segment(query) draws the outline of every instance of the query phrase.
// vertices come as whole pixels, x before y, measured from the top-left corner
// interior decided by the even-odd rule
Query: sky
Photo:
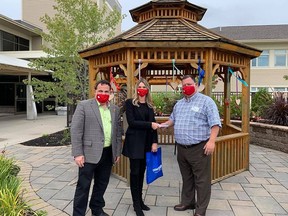
[[[199,24],[208,28],[230,26],[257,25],[288,24],[288,15],[287,11],[288,5],[288,0],[276,0],[272,1],[264,0],[189,0],[190,3],[206,8],[207,10]],[[122,23],[122,30],[125,31],[137,24],[132,21],[129,10],[133,9],[151,1],[149,0],[118,0],[122,7],[122,13],[127,15],[126,16]],[[0,14],[7,16],[13,19],[21,19],[21,0],[1,0],[0,9]]]

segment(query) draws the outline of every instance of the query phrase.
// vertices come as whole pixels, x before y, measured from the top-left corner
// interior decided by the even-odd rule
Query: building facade
[[[29,66],[29,61],[26,60],[31,58],[31,53],[38,53],[41,48],[42,40],[41,36],[35,32],[36,29],[41,30],[36,27],[22,21],[16,21],[2,15],[0,15],[0,92],[1,90],[0,99],[0,113],[21,113],[27,111],[27,88],[22,80],[27,79],[32,76],[45,77],[49,76],[49,73],[43,72],[38,72],[34,70]],[[14,57],[20,54],[23,58]]]
[[[45,25],[41,22],[39,18],[44,16],[46,14],[50,15],[48,16],[52,16],[56,13],[55,12],[53,8],[53,5],[55,5],[55,1],[53,0],[22,0],[22,20],[23,20],[34,25],[39,27],[45,31],[46,31],[46,29]],[[122,11],[122,8],[118,0],[105,0],[107,1],[99,0],[92,0],[100,7],[98,8],[102,8],[105,4],[108,10],[108,11],[112,11],[115,9],[120,12]],[[121,23],[117,26],[115,34],[117,34],[116,35],[121,33]]]
[[[251,63],[251,84],[250,88],[251,92],[257,92],[261,88],[265,88],[270,92],[279,91],[284,92],[288,92],[288,81],[283,78],[284,75],[288,75],[288,24],[286,25],[266,25],[244,26],[239,26],[219,27],[211,29],[212,31],[216,33],[258,49],[263,50],[261,56],[252,60]],[[233,91],[236,91],[236,82],[231,81]],[[241,91],[240,87],[238,90]],[[217,88],[214,90],[217,91]]]
[[[51,79],[51,73],[43,72],[38,72],[29,67],[29,61],[46,55],[42,50],[42,46],[45,42],[35,30],[40,31],[47,31],[44,25],[40,20],[40,18],[47,14],[52,17],[56,12],[52,9],[55,4],[55,0],[22,0],[22,20],[13,20],[6,16],[0,15],[0,92],[0,115],[5,115],[8,113],[15,114],[28,112],[32,108],[36,113],[47,111],[46,105],[55,105],[54,99],[48,99],[40,103],[32,105],[34,100],[28,99],[27,94],[28,90],[26,85],[23,82],[24,79],[28,79],[32,76],[37,76],[43,80],[47,79],[47,80]],[[95,3],[100,7],[107,6],[107,9],[112,11],[115,9],[121,12],[121,6],[117,0],[109,0],[105,1],[99,0],[95,0]],[[121,34],[121,23],[117,26],[115,34]]]

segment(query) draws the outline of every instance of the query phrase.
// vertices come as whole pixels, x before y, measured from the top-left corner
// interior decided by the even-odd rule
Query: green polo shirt
[[[104,147],[108,147],[111,146],[111,131],[112,125],[110,109],[107,107],[105,110],[101,105],[100,107],[100,103],[97,101],[99,108],[100,113],[103,126],[105,142],[104,140]]]

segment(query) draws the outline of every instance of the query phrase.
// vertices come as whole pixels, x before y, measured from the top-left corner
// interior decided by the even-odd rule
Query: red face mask
[[[109,99],[109,95],[107,94],[97,94],[96,97],[96,101],[97,99],[99,103],[106,103]]]
[[[137,88],[137,91],[138,95],[142,97],[148,94],[148,89],[146,88]]]
[[[186,96],[190,96],[194,94],[196,90],[195,86],[193,85],[188,85],[190,86],[185,86],[182,88],[183,92],[183,94],[188,95]]]

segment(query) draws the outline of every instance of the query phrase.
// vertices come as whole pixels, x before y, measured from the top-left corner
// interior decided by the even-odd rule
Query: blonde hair
[[[148,92],[145,98],[145,102],[147,103],[148,107],[153,108],[152,98],[151,96],[149,83],[143,78],[140,78],[137,82],[135,86],[135,91],[133,96],[132,103],[133,105],[138,107],[140,106],[139,103],[139,97],[137,91],[138,86],[139,88],[140,83],[143,83],[148,90]]]

